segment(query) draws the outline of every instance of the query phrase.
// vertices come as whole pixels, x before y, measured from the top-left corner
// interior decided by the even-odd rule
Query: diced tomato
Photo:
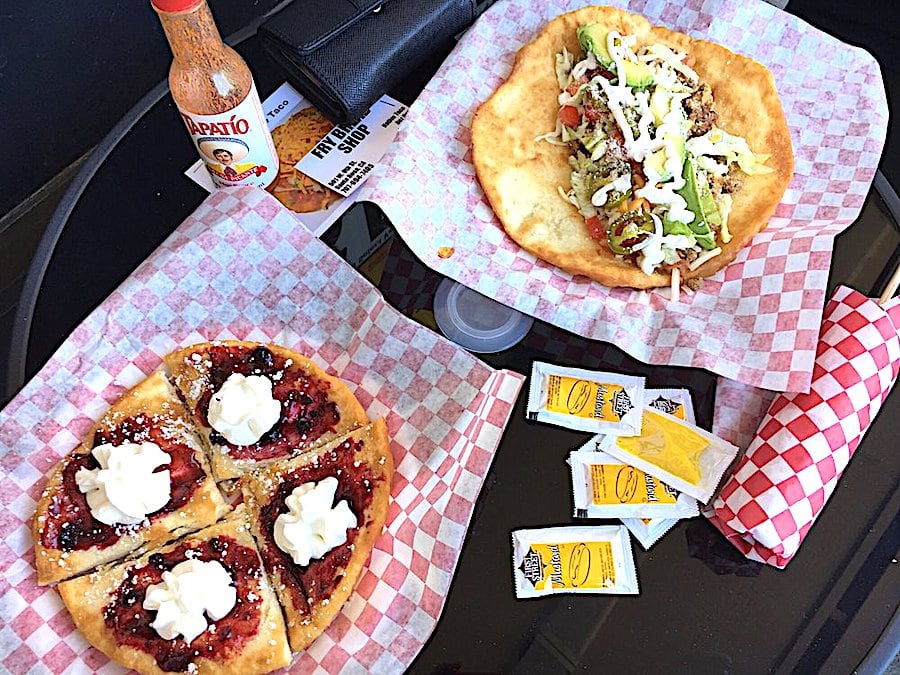
[[[606,236],[606,227],[602,225],[598,216],[592,216],[585,219],[585,222],[588,228],[589,235],[592,239],[600,241],[604,240]]]
[[[620,145],[624,148],[624,136],[622,132],[619,128],[617,124],[614,124],[609,127],[608,133],[611,141],[613,141]]]
[[[573,106],[564,106],[560,108],[558,116],[563,125],[572,128],[576,127],[580,124],[581,118],[580,114],[577,108]]]
[[[603,114],[603,110],[587,103],[584,107],[584,111],[585,119],[590,122],[594,122],[598,121],[602,118]]]
[[[588,76],[583,76],[573,81],[566,87],[565,91],[569,94],[573,96],[577,93],[578,89],[584,84],[586,84],[589,80]]]

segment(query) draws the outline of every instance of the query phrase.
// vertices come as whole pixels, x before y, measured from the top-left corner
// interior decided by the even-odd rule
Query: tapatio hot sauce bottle
[[[158,14],[174,57],[168,76],[171,93],[190,135],[216,186],[221,187],[250,185],[267,188],[277,177],[279,166],[276,152],[250,71],[244,60],[222,41],[206,0],[150,0]]]

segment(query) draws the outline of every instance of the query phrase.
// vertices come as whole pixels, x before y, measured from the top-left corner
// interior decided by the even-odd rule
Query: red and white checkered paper
[[[900,298],[881,305],[856,291],[840,286],[826,306],[810,393],[777,394],[759,424],[746,453],[712,504],[713,511],[706,515],[746,557],[782,568],[790,562],[829,498],[868,427],[896,381],[900,367]],[[716,424],[735,439],[742,440],[753,417],[759,419],[759,405],[766,397],[739,388],[727,391],[721,412],[717,411]],[[745,396],[746,405],[741,405],[740,395]]]
[[[51,359],[0,415],[0,671],[15,673],[120,672],[78,632],[55,590],[36,586],[29,522],[48,471],[69,451],[119,395],[159,366],[162,354],[195,341],[230,338],[271,341],[297,349],[349,383],[371,417],[385,416],[396,465],[388,523],[356,590],[328,631],[294,661],[295,672],[399,672],[409,665],[432,632],[445,601],[474,504],[523,380],[519,374],[494,370],[460,348],[394,311],[371,285],[301,225],[295,216],[264,191],[247,188],[214,193],[98,308],[71,334]]]
[[[772,401],[777,394],[769,390],[762,389],[724,378],[719,376],[716,384],[714,406],[713,432],[721,438],[730,442],[742,450],[748,448],[758,430],[760,421],[767,411]]]
[[[885,139],[888,113],[879,65],[867,52],[846,45],[766,3],[737,0],[609,0],[613,4],[647,16],[649,20],[696,37],[713,40],[763,63],[773,72],[791,132],[795,156],[795,177],[769,225],[727,268],[705,282],[701,291],[672,304],[664,293],[612,289],[562,271],[524,251],[504,233],[480,187],[472,164],[470,130],[474,111],[509,74],[517,50],[555,16],[589,3],[584,0],[500,0],[469,30],[411,108],[397,139],[361,190],[359,198],[375,201],[384,209],[406,242],[426,265],[516,309],[586,337],[611,342],[645,363],[700,367],[746,384],[781,391],[808,391],[823,308],[834,237],[856,220],[871,185]],[[445,259],[438,256],[439,247],[454,247],[455,254]]]

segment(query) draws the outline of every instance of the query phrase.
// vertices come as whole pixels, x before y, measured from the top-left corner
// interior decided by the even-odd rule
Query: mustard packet
[[[660,539],[679,522],[679,519],[651,518],[652,519],[634,518],[624,518],[620,520],[645,550],[647,550]]]
[[[624,526],[609,526],[582,527],[574,526],[512,531],[513,564],[516,598],[530,598],[565,593],[609,594],[639,594],[639,589],[629,534]]]
[[[694,424],[696,424],[690,391],[683,388],[671,388],[669,389],[645,389],[645,400],[647,406]]]
[[[684,518],[699,515],[698,505],[694,498],[675,490],[658,479],[603,452],[595,451],[597,440],[593,439],[579,450],[569,454],[569,461],[572,484],[575,517],[586,518]]]
[[[645,408],[641,434],[629,437],[604,437],[597,448],[624,462],[641,469],[672,487],[695,498],[702,503],[709,501],[723,475],[738,452],[737,447],[697,426],[651,408]]]
[[[557,425],[576,430],[613,435],[634,435],[640,433],[644,396],[644,386],[645,378],[566,367],[535,361],[532,368],[526,414],[528,419]]]

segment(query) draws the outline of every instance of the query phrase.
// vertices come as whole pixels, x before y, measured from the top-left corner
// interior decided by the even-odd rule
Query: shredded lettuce
[[[704,135],[689,139],[686,144],[688,152],[697,157],[706,156],[724,157],[726,165],[736,161],[741,170],[748,175],[752,175],[769,173],[774,170],[764,164],[770,155],[753,153],[745,139],[741,137],[732,135],[714,126]]]
[[[601,185],[600,177],[596,174],[588,172],[573,171],[571,175],[571,193],[577,202],[579,210],[582,214],[596,212],[596,210],[591,201],[592,196]]]
[[[746,155],[739,155],[736,161],[743,172],[749,175],[755,175],[772,173],[774,168],[764,165],[771,155],[770,154],[756,153],[752,152]]]
[[[601,188],[613,182],[619,177],[620,171],[606,163],[594,161],[583,153],[578,152],[575,156],[570,157],[569,161],[572,168],[570,183],[572,188],[569,193],[570,201],[574,198],[573,203],[577,203],[580,212],[587,217],[596,214],[596,209],[592,201],[593,195]]]
[[[597,127],[592,134],[582,136],[581,140],[585,147],[591,154],[591,159],[596,160],[600,158],[605,151],[606,147],[605,141],[606,135],[601,127]]]
[[[559,86],[561,90],[565,90],[571,81],[572,61],[572,56],[564,46],[563,52],[556,55],[556,74]]]
[[[696,157],[697,166],[711,175],[723,176],[728,173],[728,166],[717,161],[711,157],[705,155],[701,155]]]

